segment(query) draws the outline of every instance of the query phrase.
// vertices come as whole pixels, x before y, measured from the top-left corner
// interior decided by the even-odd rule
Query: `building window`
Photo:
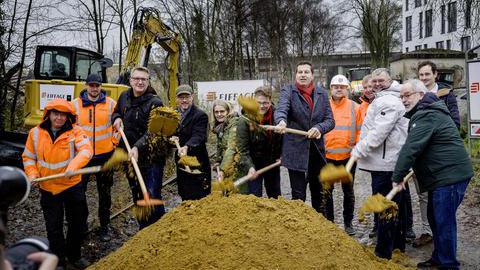
[[[409,9],[409,0],[405,0],[405,10],[408,11]]]
[[[465,28],[471,28],[471,10],[472,0],[466,0],[465,7]]]
[[[406,47],[405,50],[405,52],[409,52],[409,47]]]
[[[436,48],[439,49],[444,49],[444,41],[438,41],[440,42],[436,42]]]
[[[421,11],[419,14],[419,38],[423,38],[423,14]]]
[[[449,50],[451,49],[451,40],[447,40],[446,43],[446,49]]]
[[[416,47],[415,45],[415,51],[421,50],[422,48],[422,46],[421,45],[417,45]]]
[[[461,50],[464,52],[468,51],[471,47],[471,37],[469,36],[465,36],[467,37],[462,37],[461,40]]]
[[[445,32],[445,21],[446,23],[445,16],[445,5],[442,5],[441,8],[441,34],[444,34]]]
[[[421,0],[415,0],[415,8],[422,6],[421,5]]]
[[[424,49],[427,49],[428,48],[428,44],[424,44]]]
[[[457,7],[456,2],[452,2],[448,4],[448,11],[447,15],[448,25],[448,32],[453,32],[457,30]]]
[[[432,36],[433,26],[432,10],[430,9],[425,12],[425,37],[429,37]]]
[[[406,17],[406,41],[411,41],[412,39],[412,16],[408,16],[410,17]]]

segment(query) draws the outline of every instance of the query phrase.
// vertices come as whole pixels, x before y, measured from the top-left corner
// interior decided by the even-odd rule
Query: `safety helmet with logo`
[[[44,110],[43,119],[46,120],[48,116],[50,111],[55,111],[62,112],[66,113],[68,118],[72,124],[76,123],[76,114],[73,105],[65,99],[59,99],[61,98],[57,99],[54,99],[48,102],[44,108]]]
[[[340,75],[335,75],[331,80],[330,85],[337,85],[350,86],[350,83],[348,79],[343,75],[342,75],[338,74]]]

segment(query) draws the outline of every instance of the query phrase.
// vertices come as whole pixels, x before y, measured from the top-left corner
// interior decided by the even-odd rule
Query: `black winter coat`
[[[447,107],[451,117],[455,124],[458,130],[459,128],[460,130],[460,125],[461,125],[459,112],[458,105],[456,98],[456,96],[454,95],[450,85],[442,83],[437,83],[439,91],[443,89],[448,89],[448,93],[443,95],[439,95],[439,98],[444,101],[444,102]]]
[[[130,88],[122,93],[119,98],[113,113],[112,116],[112,123],[114,123],[117,118],[121,118],[123,122],[125,134],[131,147],[137,147],[139,153],[146,153],[148,150],[148,138],[149,136],[147,131],[150,112],[153,108],[163,106],[162,100],[160,98],[153,89],[149,87],[143,95],[139,97],[134,97],[132,88]],[[139,154],[139,164],[144,165],[148,164],[150,155]],[[122,140],[120,144],[121,147],[125,148]]]
[[[197,158],[201,165],[200,170],[205,173],[209,180],[211,179],[210,164],[209,158],[206,146],[208,129],[208,117],[206,113],[194,105],[193,104],[190,110],[181,122],[178,128],[177,133],[181,146],[188,145],[188,150],[187,155],[197,157]],[[178,160],[178,153],[176,153],[176,160]]]

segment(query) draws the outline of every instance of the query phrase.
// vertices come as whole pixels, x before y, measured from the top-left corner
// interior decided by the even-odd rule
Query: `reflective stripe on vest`
[[[73,103],[75,110],[75,111],[77,115],[78,116],[80,112],[79,109],[79,102],[78,104],[79,99],[74,99],[72,103]]]
[[[33,160],[27,160],[29,161],[24,161],[23,164],[24,167],[31,166],[35,166],[36,164],[37,163]]]
[[[336,125],[333,130],[340,131],[345,131],[350,132],[349,137],[348,144],[348,148],[344,147],[338,148],[328,148],[326,149],[326,153],[331,154],[347,154],[351,152],[351,150],[355,145],[356,132],[359,128],[357,127],[355,113],[355,105],[353,101],[349,100],[350,104],[350,124],[348,125]]]
[[[30,152],[27,148],[25,148],[23,154],[29,158],[34,159],[38,158],[37,157],[36,153],[34,153]]]
[[[34,148],[34,152],[37,153],[38,153],[38,145],[39,135],[39,131],[38,127],[35,127],[33,131],[33,136]]]
[[[70,146],[70,155],[68,159],[67,160],[55,163],[49,163],[41,159],[38,159],[37,161],[39,165],[45,168],[52,170],[60,169],[66,167],[73,159],[75,155],[75,148],[74,146],[75,144],[73,140],[69,142]]]

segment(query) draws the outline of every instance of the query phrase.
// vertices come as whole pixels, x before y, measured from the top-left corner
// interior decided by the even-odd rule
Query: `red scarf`
[[[311,97],[314,88],[313,81],[307,86],[303,86],[296,82],[296,86],[302,95],[306,100],[308,104],[311,111],[313,111],[313,102],[312,95]]]
[[[261,125],[267,124],[268,125],[272,125],[273,123],[273,110],[271,106],[268,111],[264,114],[263,118],[260,122]],[[272,137],[272,132],[271,130],[267,130],[266,133],[268,140],[271,141]]]

